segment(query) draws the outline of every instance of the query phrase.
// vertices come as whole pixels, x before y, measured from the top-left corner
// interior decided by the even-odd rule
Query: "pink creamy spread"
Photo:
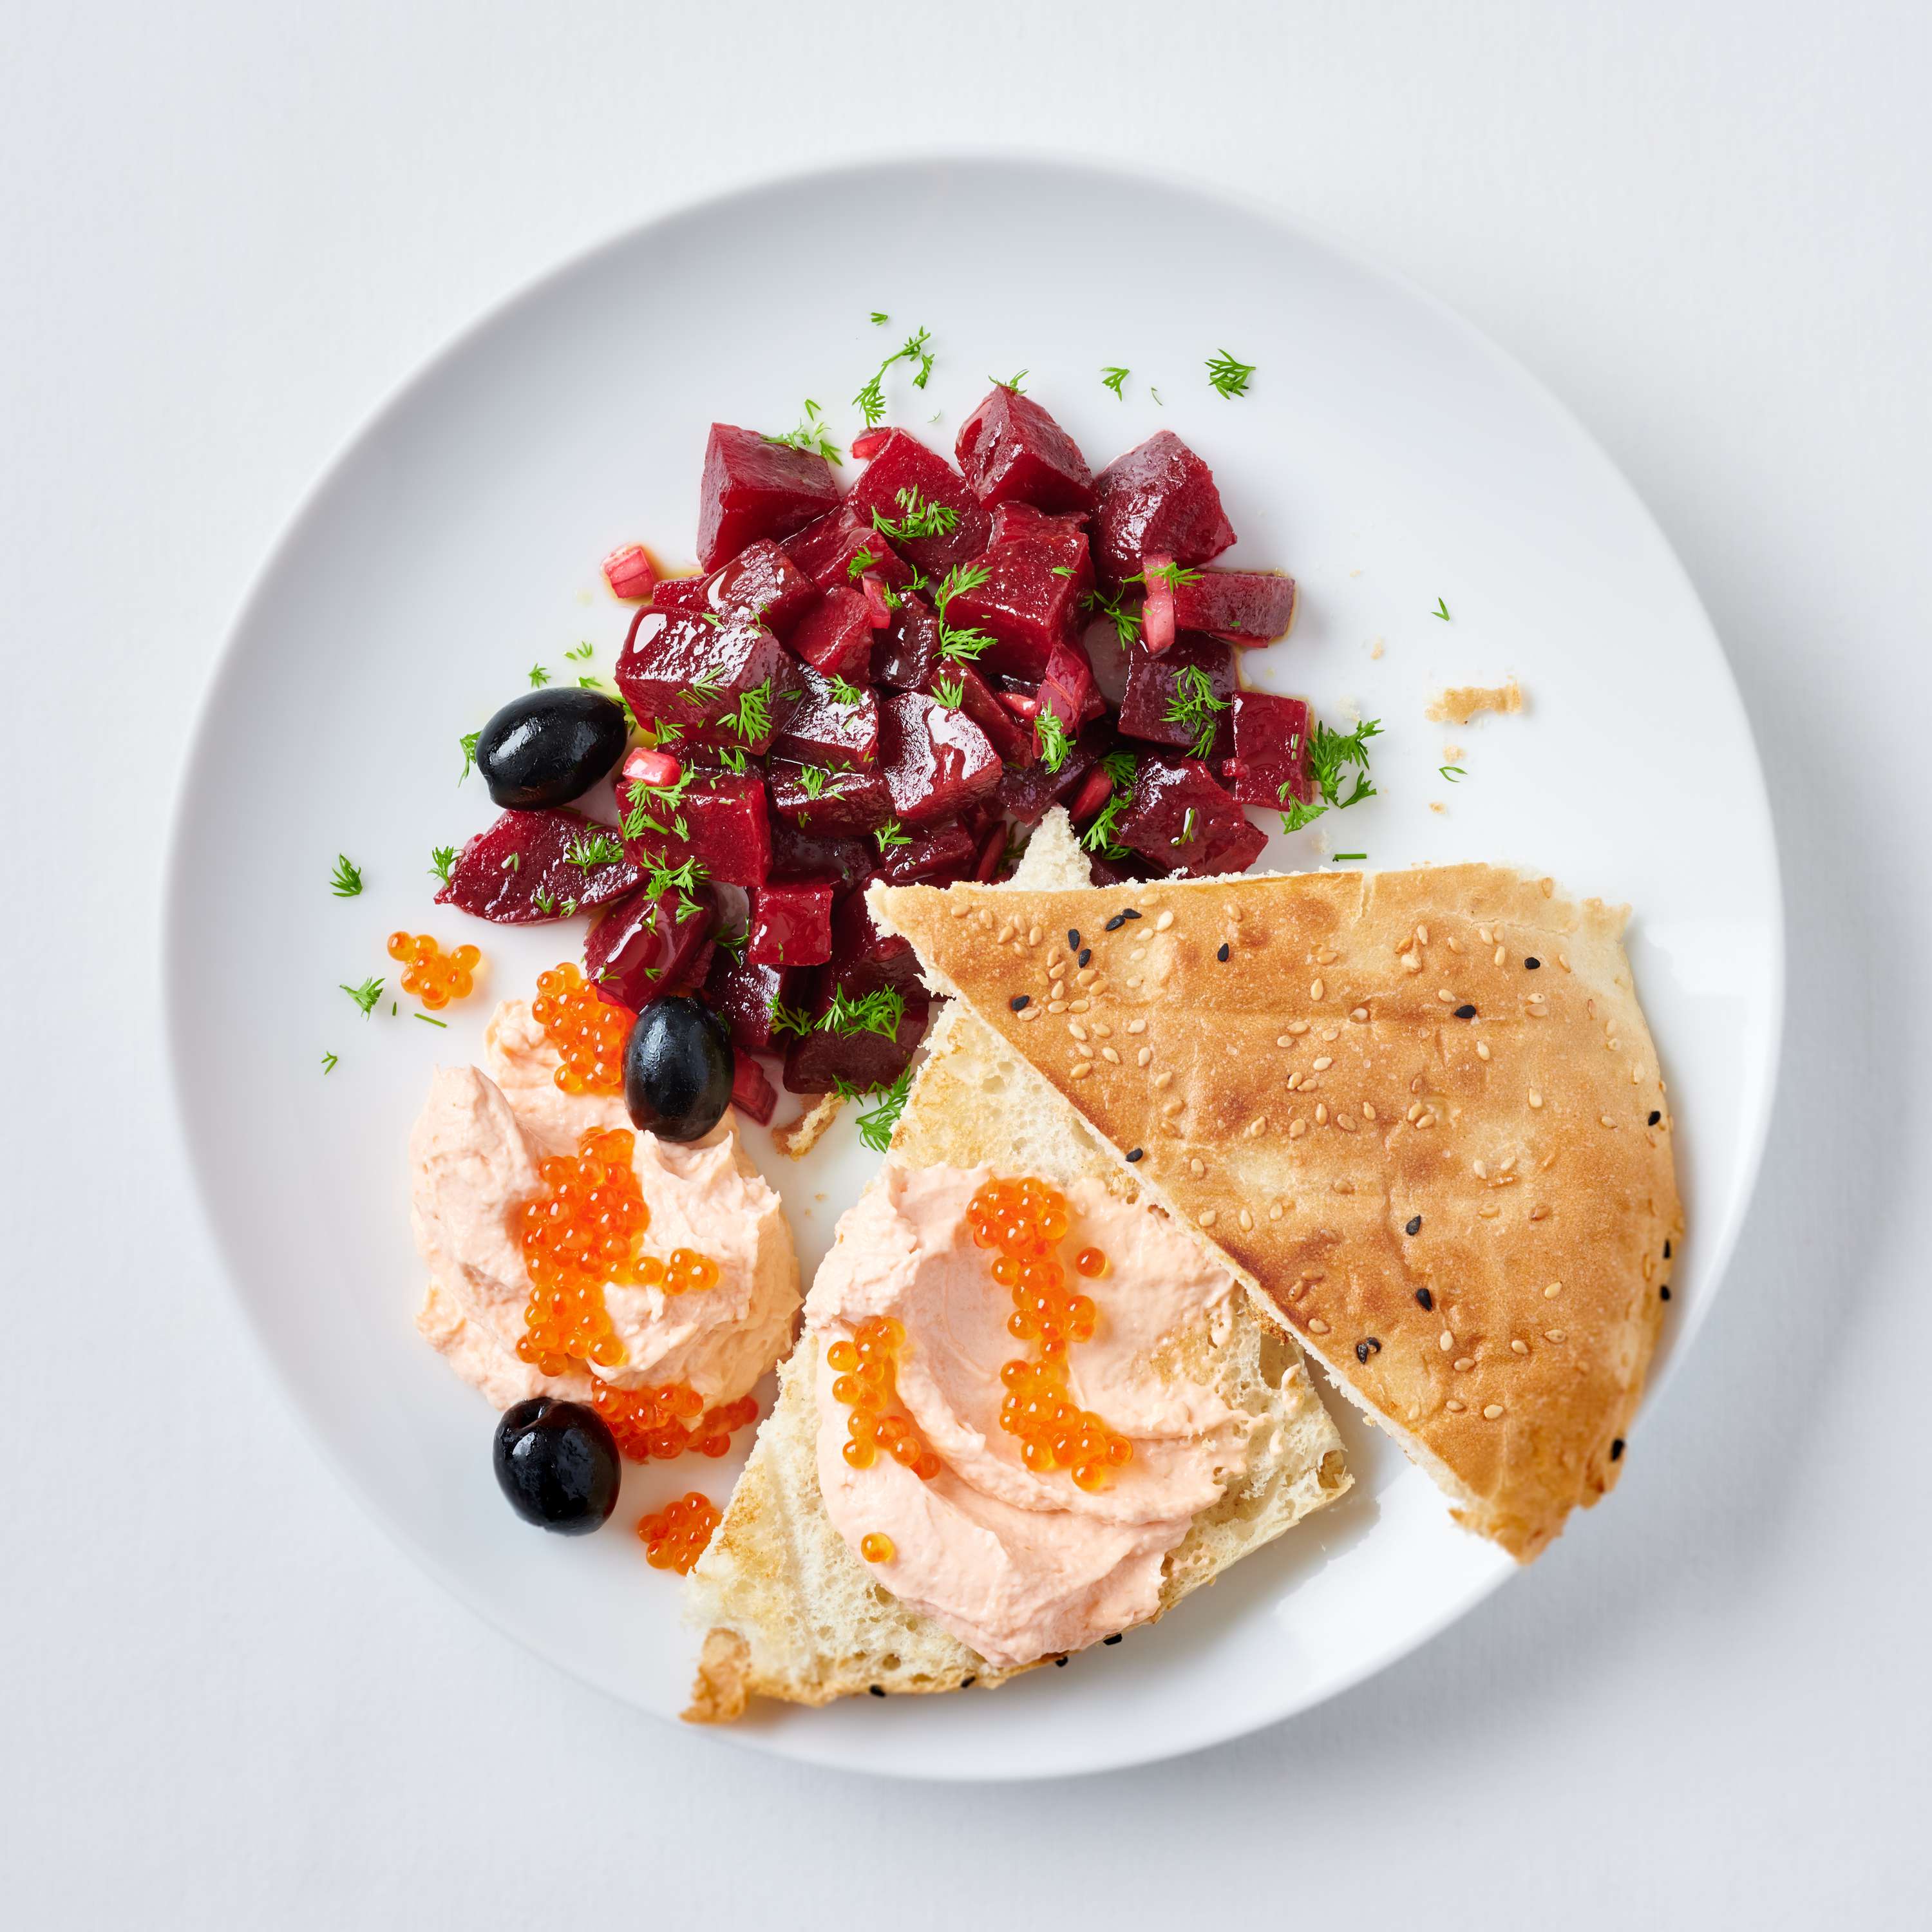
[[[586,1129],[632,1126],[620,1096],[566,1094],[554,1084],[558,1057],[523,1001],[501,1006],[485,1030],[485,1067],[439,1067],[410,1141],[412,1228],[430,1278],[417,1326],[457,1371],[500,1408],[540,1393],[586,1400],[592,1388],[589,1371],[547,1376],[515,1354],[531,1285],[508,1216],[515,1204],[542,1190],[538,1164],[550,1153],[574,1153]],[[800,1298],[797,1262],[778,1199],[742,1151],[730,1114],[709,1137],[686,1145],[636,1134],[634,1166],[651,1218],[646,1251],[662,1255],[683,1246],[713,1257],[720,1275],[714,1288],[670,1297],[660,1288],[607,1285],[604,1294],[626,1361],[600,1376],[626,1388],[685,1382],[712,1406],[742,1396],[787,1349]]]
[[[991,1275],[992,1255],[974,1245],[966,1209],[989,1169],[904,1168],[889,1161],[874,1187],[844,1217],[806,1302],[806,1328],[816,1342],[817,1470],[830,1518],[854,1552],[868,1534],[890,1538],[895,1554],[871,1568],[882,1585],[998,1666],[1012,1666],[1082,1646],[1147,1618],[1157,1608],[1164,1558],[1244,1467],[1249,1419],[1177,1369],[1176,1346],[1228,1334],[1238,1284],[1152,1208],[1123,1204],[1092,1180],[1064,1189],[1072,1223],[1062,1252],[1099,1246],[1112,1264],[1105,1276],[1081,1284],[1100,1310],[1095,1337],[1070,1350],[1069,1398],[1132,1440],[1133,1457],[1096,1492],[1082,1492],[1066,1472],[1030,1472],[999,1421],[1001,1364],[1024,1352],[1006,1328],[1012,1301]],[[835,1399],[826,1348],[872,1316],[896,1317],[907,1334],[896,1366],[898,1399],[943,1467],[929,1481],[883,1454],[864,1469],[844,1460],[848,1409]]]

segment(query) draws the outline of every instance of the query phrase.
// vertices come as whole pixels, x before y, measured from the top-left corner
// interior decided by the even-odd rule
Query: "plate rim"
[[[1253,192],[1190,172],[1040,148],[952,144],[884,151],[820,166],[760,174],[673,201],[562,256],[482,308],[399,377],[332,443],[284,518],[238,599],[197,694],[167,817],[158,938],[169,1096],[199,1218],[220,1263],[225,1293],[299,1432],[364,1514],[411,1562],[490,1628],[579,1682],[656,1720],[660,1718],[542,1636],[516,1627],[463,1576],[421,1544],[340,1455],[273,1344],[248,1293],[196,1136],[188,1075],[187,934],[182,918],[189,835],[212,731],[271,588],[357,451],[401,417],[418,395],[476,342],[600,261],[632,248],[655,229],[778,193],[860,184],[870,178],[945,168],[1022,176],[1044,171],[1114,187],[1138,185],[1195,196],[1312,245],[1424,308],[1531,395],[1595,462],[1648,532],[1715,655],[1756,781],[1747,801],[1752,841],[1768,857],[1766,1049],[1738,1149],[1739,1184],[1728,1218],[1711,1238],[1707,1288],[1674,1334],[1668,1359],[1647,1379],[1639,1412],[1647,1412],[1676,1380],[1724,1288],[1759,1185],[1780,1084],[1785,1034],[1788,944],[1783,865],[1760,750],[1729,653],[1686,566],[1647,501],[1577,413],[1531,369],[1444,298],[1325,224]],[[781,1735],[732,1726],[705,1727],[706,1734],[743,1749],[864,1774],[979,1784],[1088,1775],[1184,1757],[1293,1719],[1379,1674],[1434,1640],[1520,1572],[1504,1564],[1478,1578],[1428,1619],[1301,1700],[1184,1740],[1042,1769],[856,1764],[848,1754],[817,1748],[810,1728],[793,1725]]]

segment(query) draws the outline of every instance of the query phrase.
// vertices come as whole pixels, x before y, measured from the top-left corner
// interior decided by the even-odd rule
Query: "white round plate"
[[[1723,655],[1682,568],[1634,494],[1577,424],[1512,362],[1431,299],[1275,216],[1184,187],[1060,163],[982,159],[873,165],[742,192],[650,224],[544,279],[449,348],[379,413],[304,506],[246,604],[206,707],[178,814],[166,962],[178,1100],[206,1204],[244,1306],[298,1407],[347,1482],[402,1544],[467,1603],[561,1666],[664,1717],[681,1708],[694,1657],[674,1580],[648,1569],[627,1526],[644,1506],[698,1482],[722,1500],[738,1460],[632,1469],[614,1526],[579,1542],[532,1533],[502,1504],[489,1467],[492,1413],[418,1337],[403,1148],[434,1062],[470,1057],[488,1007],[579,947],[578,928],[486,928],[431,906],[430,848],[461,842],[493,815],[458,746],[542,662],[559,677],[610,669],[629,614],[603,587],[598,560],[624,541],[690,559],[706,427],[715,418],[784,432],[814,398],[843,444],[859,426],[848,399],[914,328],[929,328],[937,363],[922,392],[902,364],[886,379],[892,418],[945,450],[990,382],[1018,370],[1098,466],[1161,427],[1176,430],[1212,465],[1240,543],[1224,562],[1288,568],[1304,592],[1293,638],[1244,660],[1250,682],[1310,696],[1328,720],[1378,717],[1375,798],[1270,848],[1264,867],[1324,863],[1323,833],[1379,867],[1472,858],[1520,863],[1635,910],[1631,955],[1675,1097],[1690,1226],[1652,1399],[1712,1298],[1752,1182],[1772,1094],[1783,961],[1776,859],[1760,770]],[[1434,1486],[1337,1400],[1356,1488],[1154,1628],[988,1695],[854,1701],[821,1712],[761,1709],[729,1735],[795,1756],[904,1774],[1024,1778],[1114,1766],[1204,1746],[1299,1711],[1400,1657],[1493,1589],[1512,1566],[1452,1522]],[[383,941],[399,926],[482,944],[488,977],[440,1031],[383,1004],[365,1019],[339,987],[394,973]],[[755,1126],[746,1139],[788,1204],[807,1278],[874,1165],[847,1118],[806,1165],[786,1162]],[[1438,686],[1517,676],[1526,710],[1450,730],[1423,716]],[[1226,350],[1257,368],[1244,398],[1217,395],[1204,364]],[[338,852],[364,868],[360,898],[330,893]],[[1102,384],[1103,364],[1130,370],[1119,398]]]

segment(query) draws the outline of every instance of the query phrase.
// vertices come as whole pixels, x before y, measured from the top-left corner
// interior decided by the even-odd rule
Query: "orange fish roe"
[[[1070,1229],[1064,1196],[1042,1182],[1030,1178],[1019,1182],[989,1181],[976,1193],[968,1210],[976,1246],[1000,1250],[992,1266],[994,1280],[1010,1290],[1015,1310],[1006,1326],[1016,1340],[1034,1344],[1034,1359],[1011,1359],[1002,1366],[1001,1427],[1019,1439],[1024,1466],[1039,1473],[1065,1467],[1078,1486],[1090,1492],[1102,1486],[1110,1469],[1125,1466],[1132,1457],[1131,1440],[1112,1431],[1098,1414],[1078,1408],[1066,1396],[1066,1358],[1070,1344],[1091,1340],[1098,1316],[1090,1297],[1067,1292],[1066,1270],[1052,1252]],[[1089,1277],[1104,1273],[1108,1264],[1102,1250],[1089,1247],[1076,1258],[1077,1271]]]
[[[868,1533],[860,1540],[860,1552],[866,1562],[877,1564],[890,1562],[896,1553],[896,1546],[891,1538],[882,1533]]]
[[[632,1162],[635,1138],[630,1131],[590,1130],[581,1136],[578,1156],[550,1156],[538,1166],[545,1191],[514,1209],[512,1219],[534,1288],[526,1309],[526,1332],[516,1344],[518,1356],[550,1376],[563,1373],[575,1361],[616,1367],[626,1360],[623,1348],[612,1331],[603,1293],[604,1284],[649,1285],[652,1274],[662,1279],[664,1264],[638,1252],[651,1219]]]
[[[638,1536],[646,1544],[647,1561],[652,1567],[687,1575],[707,1546],[722,1517],[718,1508],[702,1492],[693,1491],[640,1520],[636,1527]]]
[[[604,997],[586,980],[574,963],[564,962],[538,976],[538,997],[532,1002],[532,1012],[561,1057],[554,1078],[556,1085],[566,1093],[617,1093],[622,1090],[625,1048],[637,1016],[629,1010]]]
[[[930,1480],[940,1472],[940,1460],[927,1447],[897,1402],[894,1361],[906,1338],[902,1324],[892,1317],[872,1317],[861,1324],[853,1338],[835,1340],[826,1350],[827,1364],[838,1372],[832,1390],[836,1400],[850,1409],[843,1455],[850,1467],[870,1467],[880,1449],[924,1480]]]
[[[438,1010],[454,1000],[467,998],[473,989],[473,975],[482,958],[478,948],[466,943],[446,955],[433,936],[398,931],[390,934],[386,948],[392,959],[407,962],[400,980],[402,991],[417,996],[426,1008]]]
[[[610,1429],[620,1453],[630,1460],[670,1460],[688,1450],[716,1458],[728,1454],[732,1433],[758,1420],[757,1400],[750,1396],[709,1409],[687,1383],[624,1390],[599,1380],[592,1385],[592,1404]]]

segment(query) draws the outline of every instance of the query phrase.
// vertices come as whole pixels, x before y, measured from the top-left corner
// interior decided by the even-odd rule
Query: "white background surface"
[[[966,8],[51,7],[0,6],[0,604],[15,861],[0,937],[10,1026],[2,1136],[10,1409],[0,1594],[0,1916],[41,1925],[485,1925],[554,1913],[982,1925],[1050,1906],[1118,1928],[1184,1923],[1212,1895],[1266,1924],[1422,1917],[1460,1924],[1923,1923],[1928,1881],[1928,1558],[1916,1367],[1932,1331],[1916,1222],[1926,1206],[1926,711],[1928,366],[1927,16],[1916,6],[1751,4]],[[243,587],[306,483],[385,392],[481,308],[560,256],[658,208],[780,168],[943,138],[1154,160],[1265,196],[1374,252],[1462,309],[1574,406],[1657,511],[1726,639],[1772,778],[1792,922],[1785,1094],[1735,1277],[1615,1498],[1504,1594],[1402,1666],[1298,1722],[1184,1763],[1059,1786],[981,1790],[882,1784],[771,1762],[609,1707],[467,1618],[380,1538],[313,1458],[252,1354],[190,1204],[164,1091],[154,976],[160,844],[182,734]],[[1097,314],[1157,266],[1127,262]],[[1632,785],[1672,784],[1633,746]]]

